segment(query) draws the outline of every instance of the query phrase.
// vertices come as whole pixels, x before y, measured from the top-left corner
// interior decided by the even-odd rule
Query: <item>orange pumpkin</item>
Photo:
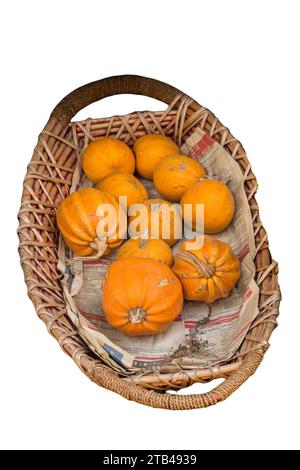
[[[156,239],[151,239],[141,238],[139,239],[130,239],[125,242],[120,248],[118,252],[117,259],[122,259],[132,257],[149,258],[162,263],[166,264],[170,267],[173,263],[173,258],[172,251],[168,244],[162,240]]]
[[[142,205],[133,205],[129,213],[129,230],[131,238],[139,237],[144,238],[161,239],[171,246],[175,244],[178,239],[181,239],[182,233],[182,227],[181,218],[178,211],[176,209],[170,202],[160,199],[147,199],[143,201]]]
[[[129,146],[120,140],[108,137],[104,137],[90,143],[83,152],[82,163],[83,170],[88,179],[95,184],[114,171],[121,171],[127,173],[133,174],[135,170],[135,160],[134,155]]]
[[[184,193],[202,178],[205,174],[205,170],[199,162],[189,157],[182,155],[174,155],[172,156],[166,157],[159,161],[154,168],[153,177],[154,184],[159,193],[166,199],[174,201],[180,201]]]
[[[134,258],[116,260],[109,268],[103,285],[103,310],[108,322],[111,326],[120,330],[124,333],[131,336],[144,335],[152,335],[162,331],[181,313],[183,306],[183,297],[181,284],[171,269],[166,265],[150,259]]]
[[[179,149],[177,145],[170,139],[163,135],[159,134],[153,134],[149,135],[145,135],[139,138],[135,143],[133,148],[136,158],[136,166],[138,174],[144,178],[149,180],[153,180],[153,170],[156,164],[163,158],[167,156],[172,155],[179,153]]]
[[[122,202],[118,199],[122,196],[127,196],[127,205],[128,209],[133,204],[141,202],[148,197],[148,193],[146,189],[142,183],[134,176],[132,174],[119,172],[113,172],[107,176],[97,184],[96,188],[107,192],[114,196],[117,201],[122,205]],[[124,209],[126,207],[122,206]]]
[[[120,227],[120,215],[126,220],[126,216],[114,198],[109,194],[93,188],[85,188],[71,194],[61,202],[57,210],[57,221],[59,229],[63,236],[66,243],[75,254],[82,256],[87,256],[91,255],[99,257],[108,253],[111,249],[120,245],[126,231],[126,223],[123,230]],[[113,225],[113,219],[111,226],[108,226],[109,222],[107,215],[105,205],[109,204],[116,210],[116,231]]]
[[[238,259],[231,250],[230,246],[226,243],[206,235],[204,239],[203,247],[199,249],[188,249],[187,246],[192,241],[184,241],[180,246],[178,251],[175,256],[175,262],[172,268],[180,280],[183,286],[184,298],[188,300],[203,301],[209,304],[221,298],[226,298],[237,283],[240,277],[240,263]]]
[[[228,188],[223,182],[207,179],[203,179],[190,188],[183,196],[180,202],[183,216],[185,221],[195,229],[196,227],[196,208],[197,204],[202,204],[204,207],[204,232],[210,234],[221,232],[229,226],[233,218],[235,209],[235,202],[232,194]],[[191,206],[192,209],[191,214],[192,216],[191,221],[188,217],[189,213],[185,209],[186,204]]]

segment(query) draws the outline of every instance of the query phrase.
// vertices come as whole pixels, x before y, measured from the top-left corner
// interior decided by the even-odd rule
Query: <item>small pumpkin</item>
[[[153,178],[154,184],[159,193],[166,199],[174,201],[180,201],[184,193],[202,178],[206,173],[204,167],[197,161],[187,156],[181,155],[172,155],[164,158],[158,162],[153,171]]]
[[[173,263],[173,256],[172,251],[168,244],[162,240],[156,239],[151,239],[141,238],[139,239],[130,239],[125,242],[120,248],[118,252],[117,259],[122,259],[132,257],[149,258],[162,263],[166,264],[170,267]]]
[[[173,270],[180,280],[182,284],[185,299],[193,301],[203,301],[209,304],[221,298],[227,298],[237,283],[240,277],[240,263],[238,258],[232,251],[228,244],[212,237],[205,235],[202,248],[193,250],[187,248],[191,240],[182,242],[176,255]]]
[[[162,239],[170,246],[174,245],[178,239],[181,239],[182,233],[182,222],[178,210],[169,202],[161,199],[152,199],[147,199],[143,201],[142,206],[134,204],[129,212],[129,233],[132,238],[139,237],[157,239]],[[137,233],[133,229],[133,223]]]
[[[105,315],[109,324],[126,334],[132,336],[157,334],[165,329],[180,313],[183,307],[183,296],[181,283],[170,268],[166,265],[150,259],[134,258],[125,258],[113,262],[109,268],[104,282],[102,302]]]
[[[95,184],[114,171],[121,171],[127,173],[133,174],[135,170],[135,160],[134,155],[129,146],[120,140],[108,137],[104,137],[91,142],[83,152],[82,163],[83,170],[88,179]]]
[[[100,257],[121,244],[123,238],[126,231],[126,223],[122,231],[120,227],[120,216],[126,217],[122,209],[113,197],[109,194],[94,188],[85,188],[73,193],[63,200],[58,207],[56,216],[59,229],[62,234],[67,245],[76,254],[82,256],[88,256],[90,255]],[[116,227],[113,226],[109,227],[103,223],[107,221],[107,216],[105,208],[105,204],[110,204],[115,209],[116,217]]]
[[[142,183],[133,175],[128,173],[118,172],[113,172],[107,176],[98,183],[96,187],[101,190],[105,191],[109,193],[122,205],[121,201],[119,200],[120,196],[127,196],[127,205],[128,209],[133,204],[141,202],[148,197],[148,193],[146,189]],[[124,210],[126,207],[122,206]]]
[[[152,134],[148,135],[145,135],[136,140],[133,148],[136,158],[136,166],[138,174],[144,178],[149,180],[153,180],[153,170],[156,164],[163,158],[170,155],[178,154],[179,150],[178,146],[169,138],[163,135],[159,134]]]
[[[232,193],[224,183],[216,180],[208,179],[203,179],[190,188],[183,196],[180,202],[183,216],[185,221],[195,229],[196,227],[196,208],[197,204],[202,204],[204,207],[204,232],[210,234],[221,232],[229,226],[233,218],[235,210],[235,202]],[[191,220],[188,218],[189,214],[185,209],[186,204],[191,206]]]

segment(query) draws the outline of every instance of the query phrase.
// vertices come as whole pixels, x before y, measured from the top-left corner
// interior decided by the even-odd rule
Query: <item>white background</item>
[[[55,1],[47,2],[10,0],[1,4],[1,87],[1,183],[1,311],[0,334],[1,359],[0,444],[3,448],[48,449],[248,449],[299,448],[300,399],[299,394],[300,293],[299,196],[300,185],[299,124],[299,2],[295,1],[168,1]],[[38,135],[54,106],[66,94],[78,86],[101,77],[126,73],[138,74],[161,79],[181,89],[212,110],[244,145],[259,182],[258,200],[262,219],[269,234],[271,251],[280,268],[280,282],[283,296],[279,326],[271,338],[271,347],[256,374],[228,400],[212,408],[194,411],[176,412],[152,409],[126,400],[91,383],[62,351],[35,314],[33,306],[27,297],[17,251],[17,218],[23,179]],[[81,113],[82,117],[120,114],[138,109],[162,109],[161,104],[142,97],[124,96],[104,100]],[[194,385],[188,393],[210,389],[210,385]]]

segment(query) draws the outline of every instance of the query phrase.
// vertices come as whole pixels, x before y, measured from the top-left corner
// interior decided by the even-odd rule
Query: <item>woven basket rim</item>
[[[118,76],[94,82],[72,92],[56,107],[41,134],[25,177],[19,219],[20,256],[29,295],[34,304],[39,317],[45,322],[49,331],[59,342],[64,351],[71,356],[75,362],[91,380],[106,388],[116,392],[127,398],[150,406],[171,409],[188,409],[209,406],[225,399],[235,391],[247,378],[253,374],[260,363],[268,346],[268,340],[276,325],[280,299],[280,290],[277,277],[278,268],[269,251],[267,234],[260,221],[259,210],[255,197],[257,182],[243,147],[211,112],[175,88],[156,80],[135,76]],[[67,194],[72,176],[70,165],[65,166],[53,157],[53,152],[64,154],[73,152],[69,140],[65,138],[71,127],[69,123],[73,115],[83,107],[98,99],[115,94],[128,92],[142,94],[167,102],[169,106],[166,112],[148,113],[147,117],[158,126],[160,117],[173,113],[175,121],[176,137],[179,142],[185,134],[201,124],[206,132],[226,149],[239,164],[245,176],[244,186],[253,216],[253,223],[257,249],[255,260],[257,271],[256,281],[260,289],[260,315],[243,347],[240,360],[234,363],[222,365],[217,371],[201,370],[188,374],[182,372],[158,378],[158,385],[151,390],[147,390],[148,383],[141,378],[123,378],[87,351],[73,326],[65,314],[65,307],[58,286],[58,277],[53,270],[56,249],[55,236],[57,229],[51,218],[60,199]],[[210,392],[197,395],[172,395],[161,392],[186,386],[194,382],[211,380],[218,377],[225,377],[225,381]],[[122,120],[129,116],[138,115],[142,125],[147,126],[143,120],[143,113],[132,113],[118,118]],[[97,119],[100,123],[117,117]],[[43,198],[38,199],[42,189]],[[69,156],[66,161],[71,162]]]

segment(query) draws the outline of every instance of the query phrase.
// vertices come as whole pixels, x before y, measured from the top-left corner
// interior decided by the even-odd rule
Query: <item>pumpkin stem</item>
[[[129,320],[130,322],[135,324],[143,322],[146,316],[146,312],[143,308],[139,307],[132,309],[129,310]]]
[[[198,180],[198,182],[206,181],[214,178],[210,177],[206,176],[208,175],[205,175],[201,176]]]
[[[90,244],[90,245],[92,249],[97,251],[97,253],[92,257],[95,259],[101,258],[101,257],[104,253],[107,247],[107,239],[105,238],[99,239],[97,236]]]
[[[148,243],[148,239],[144,238],[141,238],[139,241],[139,248],[143,248],[142,249],[146,247]]]
[[[97,252],[96,253],[95,255],[87,256],[79,256],[71,258],[70,263],[71,266],[75,261],[93,260],[97,260],[101,258],[105,251],[107,247],[106,238],[100,239],[96,237],[93,242],[90,243],[90,247]]]
[[[204,261],[199,259],[197,256],[192,253],[188,251],[180,251],[178,252],[177,252],[176,256],[189,263],[199,272],[200,276],[207,279],[211,277],[215,274],[215,266]]]

